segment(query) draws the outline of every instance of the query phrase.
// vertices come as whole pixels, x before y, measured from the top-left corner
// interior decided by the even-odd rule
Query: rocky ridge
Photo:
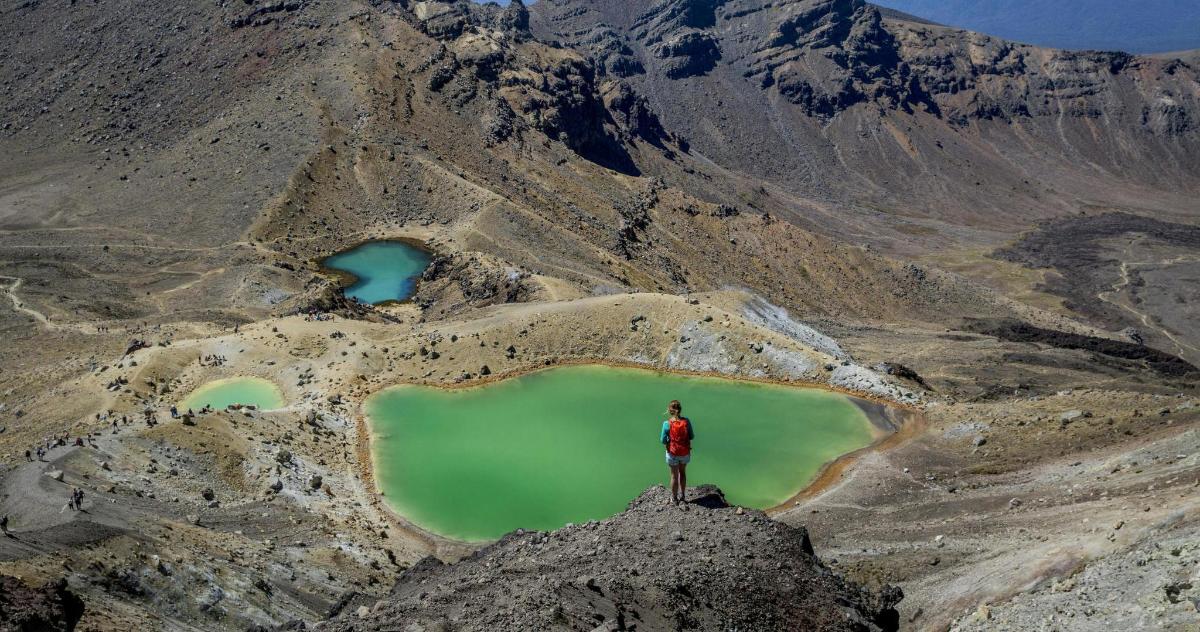
[[[533,34],[587,51],[610,81],[627,82],[694,151],[728,169],[764,179],[793,194],[865,209],[889,209],[875,222],[869,213],[853,212],[835,218],[829,228],[892,249],[905,248],[887,235],[910,221],[907,243],[935,224],[970,241],[995,241],[989,230],[1008,231],[1032,218],[1055,216],[1102,196],[1115,206],[1132,190],[1145,191],[1146,197],[1128,197],[1130,206],[1151,206],[1173,214],[1186,214],[1186,203],[1175,193],[1194,190],[1200,168],[1200,105],[1196,88],[1200,71],[1189,61],[1114,53],[1055,51],[884,14],[862,0],[661,0],[647,5],[620,0],[551,0],[530,6]],[[854,225],[866,222],[878,233],[868,238]]]

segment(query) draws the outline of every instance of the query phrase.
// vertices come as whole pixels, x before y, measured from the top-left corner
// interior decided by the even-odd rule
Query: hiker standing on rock
[[[686,468],[690,460],[690,450],[691,442],[694,438],[694,431],[690,420],[681,416],[682,406],[678,400],[672,400],[668,407],[669,419],[663,423],[659,441],[666,446],[665,458],[671,472],[671,483],[672,503],[686,502]]]

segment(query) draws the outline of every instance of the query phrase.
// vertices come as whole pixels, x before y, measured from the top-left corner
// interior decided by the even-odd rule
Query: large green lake
[[[345,289],[345,295],[365,303],[374,304],[408,299],[414,293],[417,280],[431,260],[431,254],[411,244],[395,241],[373,241],[327,258],[323,263],[326,267],[350,274],[355,278],[355,282]]]
[[[680,399],[696,431],[688,484],[712,483],[721,487],[732,503],[762,509],[780,504],[805,487],[825,463],[873,442],[871,421],[849,398],[827,391],[600,366],[574,366],[546,370],[474,388],[452,389],[405,385],[385,389],[368,399],[365,406],[372,434],[372,452],[377,483],[393,509],[419,527],[450,538],[471,541],[493,539],[517,528],[546,530],[615,514],[649,485],[669,481],[659,434],[669,400]]]
[[[209,382],[194,390],[179,406],[180,410],[199,410],[207,405],[219,410],[232,404],[253,405],[263,410],[271,410],[283,407],[285,403],[281,390],[271,381],[254,377],[236,377]]]

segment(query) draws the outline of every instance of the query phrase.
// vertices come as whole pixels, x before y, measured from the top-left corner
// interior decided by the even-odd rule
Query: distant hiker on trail
[[[173,405],[170,408],[171,419],[175,419],[179,418],[179,415],[177,407]]]
[[[9,519],[7,513],[0,518],[0,531],[6,536],[10,536],[8,529],[8,525]]]
[[[26,449],[24,453],[25,457],[27,461],[31,462],[35,459],[33,459],[31,450],[27,449]]]
[[[659,441],[666,446],[666,462],[670,468],[671,474],[671,481],[672,503],[686,502],[686,468],[690,460],[690,450],[691,442],[694,438],[694,431],[690,420],[681,416],[682,406],[678,400],[672,400],[668,407],[669,419],[663,423]]]

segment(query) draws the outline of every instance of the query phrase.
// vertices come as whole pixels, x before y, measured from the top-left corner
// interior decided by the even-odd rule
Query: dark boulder
[[[65,578],[44,585],[38,588],[31,588],[15,577],[0,576],[0,629],[4,632],[68,632],[74,630],[84,611],[84,604],[81,599],[70,591]]]

